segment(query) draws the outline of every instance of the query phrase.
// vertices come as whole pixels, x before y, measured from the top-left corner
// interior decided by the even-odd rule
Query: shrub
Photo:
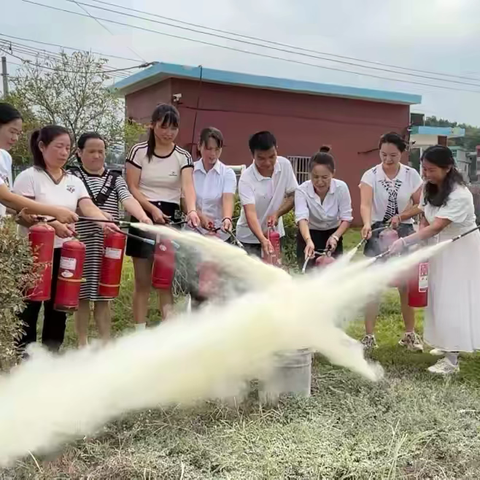
[[[32,272],[33,260],[27,239],[18,237],[15,222],[10,218],[5,218],[0,225],[0,349],[0,370],[7,370],[15,363],[16,357],[15,341],[22,333],[22,324],[17,315],[24,307],[22,292],[31,285],[35,278]]]

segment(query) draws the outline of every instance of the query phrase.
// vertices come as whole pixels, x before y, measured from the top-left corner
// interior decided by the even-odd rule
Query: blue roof
[[[152,66],[116,83],[115,87],[120,94],[127,95],[169,78],[184,78],[197,80],[201,77],[205,81],[215,83],[254,87],[264,89],[276,90],[327,96],[331,96],[407,105],[420,104],[422,99],[420,95],[345,86],[279,78],[219,70],[201,67],[186,66],[157,62]]]
[[[413,126],[410,134],[429,135],[439,136],[456,137],[464,137],[466,132],[464,128],[456,127],[446,127],[424,126]]]

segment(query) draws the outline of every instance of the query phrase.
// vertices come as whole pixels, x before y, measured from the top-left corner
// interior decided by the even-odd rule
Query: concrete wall
[[[380,161],[377,149],[379,137],[388,130],[404,133],[409,123],[409,106],[364,101],[258,89],[209,83],[203,83],[200,88],[198,81],[171,79],[126,97],[127,114],[137,120],[148,121],[151,112],[159,101],[171,101],[171,94],[182,93],[181,105],[177,105],[181,114],[181,126],[178,141],[179,146],[190,147],[193,140],[197,141],[201,129],[207,126],[215,126],[224,133],[225,145],[222,161],[231,165],[250,164],[252,160],[248,147],[248,137],[257,131],[270,129],[277,138],[280,154],[286,156],[311,156],[323,144],[330,145],[337,164],[337,177],[347,182],[351,191],[356,222],[360,222],[358,185],[363,172]],[[193,128],[200,92],[200,100],[194,133]]]

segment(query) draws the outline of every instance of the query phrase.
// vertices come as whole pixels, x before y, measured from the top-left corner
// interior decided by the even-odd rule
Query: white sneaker
[[[430,351],[429,353],[434,356],[444,356],[446,352],[438,348],[435,348],[431,350]]]
[[[434,365],[428,368],[428,371],[435,374],[446,375],[457,373],[459,372],[459,367],[458,363],[455,365],[451,363],[451,361],[446,358],[442,358]]]

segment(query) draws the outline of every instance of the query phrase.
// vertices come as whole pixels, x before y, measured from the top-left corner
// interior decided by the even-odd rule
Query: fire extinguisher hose
[[[480,226],[475,227],[465,232],[464,233],[457,236],[450,240],[453,242],[454,242],[476,231],[480,229]]]

